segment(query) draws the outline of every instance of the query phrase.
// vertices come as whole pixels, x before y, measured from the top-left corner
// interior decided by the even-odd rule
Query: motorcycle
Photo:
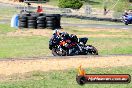
[[[125,15],[127,16],[122,16],[122,20],[125,25],[132,24],[132,15]]]
[[[74,42],[68,39],[66,40],[61,40],[63,39],[58,40],[57,38],[51,38],[49,42],[49,49],[53,52],[51,53],[55,56],[67,56],[82,55],[98,55],[98,51],[94,46],[90,45],[86,45],[86,44],[88,40],[88,38],[84,37],[86,38],[80,38],[79,37],[78,42]]]

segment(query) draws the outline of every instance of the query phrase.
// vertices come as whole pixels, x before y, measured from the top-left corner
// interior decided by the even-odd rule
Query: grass
[[[75,34],[80,37],[88,37],[89,39],[88,44],[95,46],[98,50],[100,55],[117,54],[131,54],[132,50],[132,34],[131,36],[132,30],[111,29],[96,29],[86,28],[68,27],[64,27],[63,31],[67,32],[71,34]],[[18,36],[8,35],[7,33],[16,31],[15,30],[15,29],[9,27],[9,25],[2,24],[1,26],[0,24],[0,58],[4,58],[21,57],[32,57],[47,56],[51,55],[51,51],[48,49],[48,45],[49,37],[51,37],[47,35],[45,36],[36,35],[28,36],[21,36],[23,35]],[[51,34],[52,32],[52,31],[48,33]]]
[[[50,1],[45,4],[47,4],[55,6],[58,6],[58,1],[60,0],[48,0]]]
[[[10,25],[9,24],[5,25],[6,24],[0,24],[0,34],[5,34],[6,33],[15,31],[15,29],[10,27]]]
[[[84,3],[84,5],[90,5],[94,8],[99,8],[103,9],[104,8],[104,0],[86,0],[87,2]],[[122,6],[125,2],[123,3],[120,2],[124,2],[122,1],[120,1],[117,3],[117,0],[105,0],[105,1],[109,1],[105,3],[107,3],[107,7],[108,9],[112,9],[112,10],[116,8],[113,8],[113,7],[116,3],[119,5],[118,3],[120,3],[122,4],[119,6]],[[50,1],[45,4],[47,4],[55,6],[58,6],[59,0],[48,0]],[[131,6],[127,7],[130,8],[131,8]],[[117,7],[118,7],[117,5],[116,9]],[[121,8],[122,8],[123,7],[121,7]]]
[[[0,37],[0,57],[2,58],[17,57],[29,57],[40,56],[44,56],[48,54],[49,56],[50,52],[48,48],[48,43],[49,39],[46,37],[39,36],[23,37],[8,37],[2,36],[4,37]]]
[[[16,75],[10,76],[8,80],[2,82],[1,80],[0,84],[0,88],[83,88],[81,87],[86,88],[131,88],[132,86],[131,82],[130,84],[86,84],[83,86],[78,85],[76,82],[76,78],[77,70],[75,69],[70,69],[68,70],[60,71],[56,71],[44,72],[38,71],[27,73],[23,75]],[[128,74],[132,75],[132,68],[131,66],[128,66],[124,67],[120,67],[104,68],[90,68],[86,69],[87,74]]]
[[[12,18],[12,16],[19,13],[19,12],[21,12],[13,7],[9,7],[5,6],[5,7],[0,8],[0,12],[1,12],[0,16],[0,20],[3,19],[8,19],[8,20]]]
[[[132,49],[131,42],[132,44],[131,40],[130,42],[131,38],[117,38],[113,37],[115,38],[90,38],[89,44],[95,45],[96,48],[97,46],[97,48],[100,52],[99,53],[104,55],[115,54],[132,54],[131,51],[132,53]]]
[[[110,24],[115,25],[120,24],[122,23],[115,22],[101,21],[87,20],[83,19],[71,18],[62,17],[61,19],[62,23],[71,23],[76,24],[74,23],[79,24]]]

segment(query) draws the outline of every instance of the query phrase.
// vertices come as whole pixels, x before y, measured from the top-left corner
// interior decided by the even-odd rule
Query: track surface
[[[123,24],[117,24],[119,25],[113,24],[115,25],[111,24],[76,24],[66,23],[62,23],[62,26],[74,26],[79,27],[92,28],[109,28],[122,29],[132,29],[132,25],[127,25],[127,26],[122,23]],[[15,4],[3,3],[0,2],[0,6],[3,7],[11,7],[12,8],[13,7],[14,8],[19,6]],[[0,24],[10,23],[9,22],[11,21],[9,20],[0,20]]]
[[[55,57],[51,56],[47,57],[43,57],[25,58],[19,58],[1,59],[0,62],[0,75],[9,75],[19,73],[23,73],[33,71],[39,71],[37,70],[43,71],[60,70],[62,70],[72,68],[78,68],[81,64],[84,67],[88,68],[91,67],[99,67],[103,68],[107,67],[124,66],[132,65],[132,55],[110,55],[108,56],[83,56],[65,57]],[[94,28],[111,28],[128,29],[132,29],[132,25],[125,26],[124,24],[119,25],[103,24],[74,24],[64,23],[61,25],[66,26],[72,26]],[[9,20],[1,20],[0,23],[8,23],[11,21]],[[0,3],[0,6],[4,5]]]
[[[132,55],[111,55],[109,56],[77,56],[73,57],[75,56],[69,57],[54,57],[52,56],[48,57],[34,58],[22,58],[18,59],[20,58],[12,59],[4,59],[0,61],[0,75],[8,75],[28,72],[35,71],[47,71],[58,70],[62,70],[72,68],[77,68],[81,65],[85,68],[93,67],[97,67],[104,68],[108,67],[125,66],[132,65]]]
[[[126,25],[122,24],[118,25],[106,24],[75,24],[67,23],[63,23],[62,26],[75,26],[79,27],[92,28],[108,28],[121,29],[132,29],[132,25]]]

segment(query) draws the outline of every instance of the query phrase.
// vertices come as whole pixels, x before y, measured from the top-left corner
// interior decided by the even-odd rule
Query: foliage
[[[124,10],[128,9],[129,5],[129,4],[128,0],[120,0],[116,6],[115,9],[116,12],[124,12]]]
[[[82,7],[83,3],[81,1],[77,0],[59,0],[59,5],[57,5],[61,8],[66,8],[79,9]]]

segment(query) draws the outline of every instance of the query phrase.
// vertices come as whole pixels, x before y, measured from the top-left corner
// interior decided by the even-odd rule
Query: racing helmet
[[[72,34],[71,33],[70,37],[72,41],[78,42],[78,39],[76,35]]]
[[[60,33],[61,32],[57,29],[56,28],[53,32],[53,34],[55,34],[59,35]]]

